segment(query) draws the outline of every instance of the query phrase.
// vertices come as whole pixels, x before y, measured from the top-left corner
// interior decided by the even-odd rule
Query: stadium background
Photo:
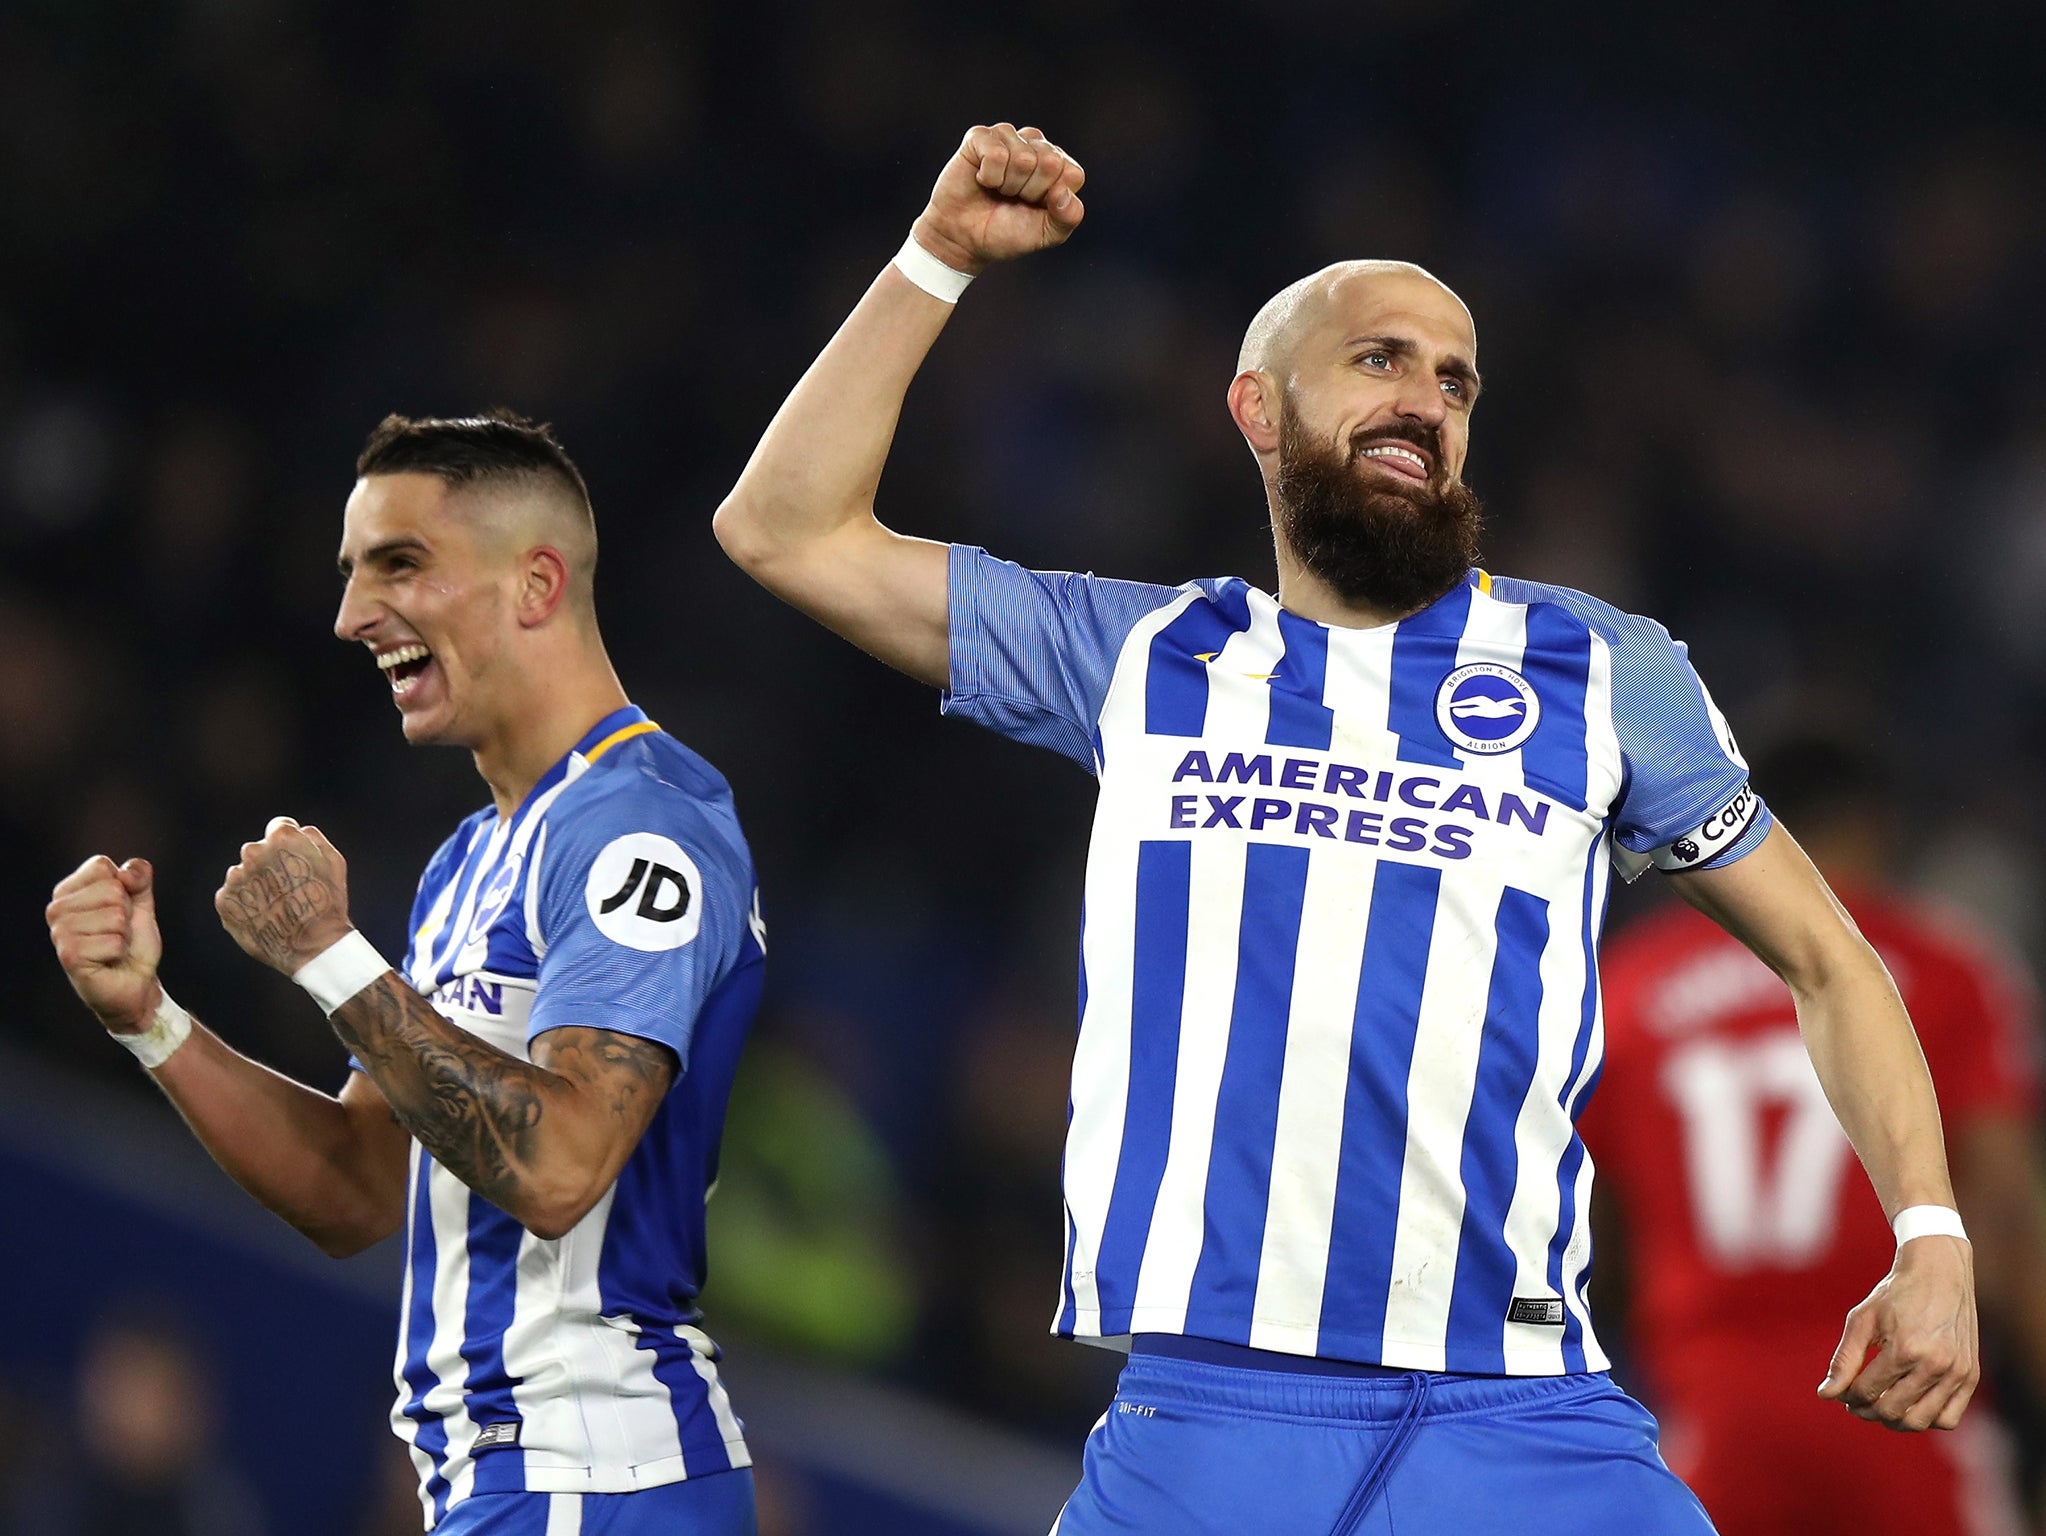
[[[0,1283],[0,1501],[92,1462],[92,1436],[74,1428],[108,1319],[187,1340],[168,1398],[197,1427],[210,1378],[218,1432],[188,1454],[234,1468],[272,1531],[363,1536],[410,1528],[382,1433],[392,1255],[330,1267],[238,1199],[67,993],[39,918],[50,883],[93,850],[156,860],[171,986],[230,1039],[290,1073],[336,1082],[343,1058],[312,1009],[220,933],[209,897],[238,845],[278,812],[317,820],[349,856],[359,923],[394,954],[416,868],[480,791],[461,754],[408,754],[367,659],[332,641],[333,553],[354,450],[379,415],[507,404],[555,422],[591,480],[604,542],[599,604],[633,695],[732,778],[765,881],[773,981],[736,1107],[706,1303],[766,1462],[770,1533],[1041,1531],[1110,1381],[1107,1358],[1046,1340],[1061,1231],[1055,1195],[1088,782],[1068,766],[939,721],[933,699],[767,599],[719,556],[708,519],[785,390],[899,239],[964,126],[997,117],[1042,124],[1090,167],[1088,224],[1066,251],[995,273],[972,292],[914,394],[882,497],[888,521],[1034,563],[1165,580],[1270,569],[1257,481],[1220,403],[1242,324],[1268,292],[1330,258],[1396,254],[1429,264],[1473,304],[1488,384],[1470,474],[1492,513],[1486,563],[1653,612],[1688,642],[1739,731],[1818,711],[1890,751],[1907,790],[1912,867],[2039,957],[2046,475],[2044,117],[2021,7],[1952,0],[1934,14],[1729,3],[1659,21],[1636,7],[1306,2],[1262,9],[1054,0],[992,13],[936,5],[324,4],[311,0],[17,0],[0,11],[0,1148],[8,1221]]]

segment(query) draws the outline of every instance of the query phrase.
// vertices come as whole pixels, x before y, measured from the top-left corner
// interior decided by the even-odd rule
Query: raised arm
[[[894,533],[875,518],[875,497],[908,386],[952,312],[952,303],[924,290],[892,262],[883,271],[781,407],[714,521],[716,536],[732,559],[769,590],[890,665],[934,686],[944,686],[948,675],[947,546]],[[1084,217],[1082,167],[1035,129],[999,124],[971,129],[945,168],[911,234],[923,251],[960,275],[976,275],[990,263],[1063,243]]]
[[[615,1181],[670,1086],[679,1065],[670,1049],[656,1042],[602,1028],[557,1028],[537,1038],[531,1062],[505,1053],[443,1017],[388,966],[351,988],[329,1019],[404,1129],[464,1182],[544,1240],[562,1237],[583,1218]],[[355,932],[349,921],[345,861],[318,830],[278,817],[260,843],[246,844],[215,900],[228,933],[252,956],[291,976]]]
[[[1746,945],[1788,984],[1794,997],[1801,1033],[1826,1095],[1890,1218],[1909,1206],[1955,1206],[1933,1084],[1908,1017],[1889,974],[1803,851],[1778,824],[1751,854],[1726,867],[1671,875],[1682,896]],[[1922,1236],[1900,1244],[1891,1272],[1851,1314],[1820,1391],[1865,1419],[1908,1430],[1957,1427],[1979,1377],[1973,1258],[1968,1242],[1950,1236]]]
[[[397,1229],[403,1220],[409,1138],[374,1084],[356,1073],[337,1099],[300,1084],[234,1051],[203,1025],[192,1021],[187,1038],[150,1073],[215,1159],[246,1191],[333,1256],[357,1253]],[[133,1039],[147,1032],[166,1000],[157,974],[162,948],[154,911],[152,868],[139,858],[118,866],[103,856],[88,860],[56,887],[46,913],[56,952],[79,996],[113,1035]]]

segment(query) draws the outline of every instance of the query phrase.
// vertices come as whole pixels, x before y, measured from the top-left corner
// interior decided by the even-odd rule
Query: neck
[[[548,770],[570,751],[595,723],[630,702],[599,642],[572,660],[535,669],[522,675],[522,691],[490,737],[472,748],[477,770],[490,788],[499,816],[509,817]]]
[[[1348,597],[1336,592],[1328,583],[1302,566],[1282,542],[1276,548],[1278,575],[1278,600],[1284,609],[1310,621],[1338,627],[1363,629],[1381,627],[1406,618],[1429,605],[1425,603],[1398,610],[1363,599]]]

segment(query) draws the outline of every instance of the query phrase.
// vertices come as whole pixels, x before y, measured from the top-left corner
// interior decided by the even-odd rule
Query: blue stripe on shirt
[[[407,1351],[401,1377],[409,1394],[402,1413],[419,1425],[413,1444],[431,1459],[434,1469],[423,1485],[423,1493],[432,1500],[435,1523],[446,1513],[449,1485],[444,1475],[449,1441],[442,1418],[425,1407],[425,1398],[437,1381],[427,1363],[435,1331],[434,1296],[437,1251],[431,1209],[432,1158],[421,1148],[417,1160],[417,1176],[413,1192],[407,1263],[413,1282],[410,1312],[405,1322]]]
[[[1541,714],[1538,726],[1521,750],[1524,777],[1558,800],[1580,811],[1587,808],[1588,758],[1585,709],[1591,656],[1591,635],[1588,626],[1551,603],[1535,603],[1527,608],[1525,653],[1521,670],[1540,698]]]
[[[1285,646],[1270,687],[1269,721],[1265,739],[1268,744],[1328,751],[1333,737],[1333,711],[1323,702],[1330,635],[1325,627],[1281,609],[1277,623]]]
[[[1253,843],[1247,850],[1235,996],[1215,1115],[1218,1128],[1204,1196],[1204,1237],[1189,1296],[1188,1316],[1204,1320],[1202,1331],[1219,1330],[1225,1342],[1248,1344],[1267,1219],[1287,1033],[1309,863],[1308,848]]]
[[[1461,638],[1467,623],[1472,595],[1469,583],[1462,583],[1437,603],[1399,623],[1393,641],[1388,726],[1397,735],[1399,760],[1455,768],[1462,765],[1436,720],[1435,699],[1442,682],[1455,667]]]
[[[1496,947],[1472,1097],[1459,1167],[1465,1198],[1446,1336],[1446,1365],[1452,1370],[1505,1373],[1503,1332],[1516,1278],[1516,1260],[1505,1239],[1505,1225],[1517,1178],[1518,1152],[1514,1131],[1536,1071],[1540,1038],[1541,960],[1549,932],[1548,903],[1531,894],[1508,887],[1502,895],[1495,924]]]
[[[517,1258],[525,1230],[515,1220],[483,1198],[469,1196],[468,1251],[471,1277],[466,1299],[462,1353],[470,1368],[469,1381],[491,1383],[486,1389],[470,1391],[465,1406],[472,1423],[480,1429],[494,1423],[523,1421],[512,1394],[517,1382],[506,1370],[503,1351],[504,1334],[512,1321],[516,1302]],[[515,1444],[486,1448],[478,1455],[474,1493],[522,1491],[525,1486],[524,1448]]]
[[[1103,1331],[1111,1335],[1129,1331],[1137,1277],[1167,1159],[1184,999],[1191,884],[1191,844],[1185,841],[1140,844],[1136,885],[1128,1087],[1120,1153],[1096,1263]]]
[[[1394,1248],[1408,1110],[1405,1089],[1410,1073],[1441,877],[1438,869],[1386,861],[1378,864],[1371,897],[1351,1041],[1350,1095],[1344,1104],[1343,1130],[1320,1326],[1325,1340],[1338,1337],[1344,1348],[1322,1353],[1362,1352],[1375,1359],[1382,1342]]]
[[[1563,1264],[1580,1215],[1576,1203],[1576,1186],[1586,1154],[1583,1143],[1573,1127],[1598,1080],[1596,1069],[1572,1098],[1572,1090],[1585,1066],[1598,1018],[1599,982],[1596,941],[1605,917],[1603,908],[1594,911],[1599,863],[1610,856],[1606,840],[1598,839],[1589,848],[1582,884],[1581,939],[1585,972],[1579,1023],[1573,1046],[1570,1068],[1559,1096],[1559,1105],[1572,1122],[1574,1134],[1558,1165],[1558,1224],[1549,1248],[1547,1272],[1551,1289],[1563,1295]],[[1566,1308],[1562,1345],[1566,1371],[1587,1370],[1582,1327],[1574,1310]],[[1581,1272],[1577,1295],[1581,1306],[1590,1274],[1589,1262]]]
[[[1145,730],[1148,734],[1198,737],[1204,728],[1208,699],[1207,662],[1200,658],[1219,652],[1234,635],[1250,627],[1249,586],[1239,580],[1223,583],[1211,601],[1195,601],[1156,634],[1150,642],[1145,680],[1146,696]]]

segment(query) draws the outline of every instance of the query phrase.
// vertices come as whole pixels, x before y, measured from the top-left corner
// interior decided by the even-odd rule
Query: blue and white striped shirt
[[[1696,868],[1741,858],[1770,826],[1730,735],[1679,645],[1657,626],[1569,590],[1474,574],[1433,605],[1396,624],[1348,629],[1306,621],[1238,579],[1169,588],[1029,570],[956,546],[950,564],[950,683],[944,708],[1082,762],[1101,783],[1086,880],[1081,1012],[1065,1159],[1066,1262],[1055,1333],[1106,1342],[1149,1331],[1401,1368],[1535,1376],[1605,1368],[1586,1302],[1591,1168],[1574,1123],[1598,1076],[1602,1045],[1595,951],[1612,869]]]
[[[704,1278],[704,1213],[737,1057],[760,994],[764,943],[751,862],[726,782],[711,766],[630,706],[601,720],[507,818],[487,809],[467,819],[429,863],[418,890],[404,974],[443,1016],[521,1060],[535,1037],[557,1026],[599,1027],[657,1040],[675,1052],[681,1070],[615,1184],[576,1227],[557,1241],[537,1238],[413,1144],[407,1264],[397,1354],[394,1429],[412,1447],[429,1528],[468,1495],[507,1491],[621,1493],[751,1464],[694,1301]]]

